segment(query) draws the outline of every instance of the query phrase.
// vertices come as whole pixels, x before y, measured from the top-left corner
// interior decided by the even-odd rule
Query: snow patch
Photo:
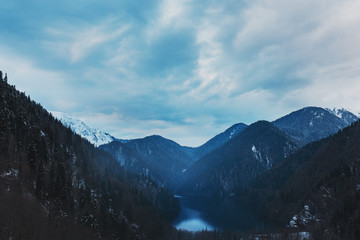
[[[253,153],[255,158],[261,163],[263,163],[263,161],[266,165],[267,169],[270,169],[272,166],[271,162],[267,155],[263,153],[263,155],[261,152],[256,149],[255,144],[254,146],[253,144],[251,149]]]
[[[252,149],[252,150],[255,154],[257,152],[256,148],[253,144]]]
[[[272,166],[268,157],[267,155],[266,158],[267,169],[270,169]]]
[[[8,177],[12,176],[17,177],[18,175],[18,170],[13,169],[9,169],[11,170],[8,170],[2,174],[1,173],[0,177]]]
[[[230,133],[229,139],[231,139],[233,136],[235,132],[235,130],[231,130],[233,131]]]
[[[298,235],[300,238],[300,240],[307,240],[311,238],[311,234],[308,232],[299,232]]]
[[[357,120],[360,116],[360,115],[356,115],[354,114],[350,111],[346,109],[342,108],[341,109],[333,108],[332,110],[328,108],[326,108],[327,111],[333,114],[337,117],[342,120],[348,125]]]
[[[51,111],[51,114],[61,122],[65,127],[69,127],[74,133],[78,134],[89,141],[91,143],[97,147],[99,146],[113,141],[114,139],[112,136],[97,129],[93,128],[91,128],[85,124],[85,123],[80,120],[71,117],[67,114],[61,112]]]
[[[340,109],[334,108],[331,110],[332,109],[327,109],[328,111],[336,116],[341,119],[343,118],[343,114],[345,110],[344,108]]]
[[[254,154],[254,156],[258,161],[262,162],[261,152],[260,154],[259,150],[258,152],[255,146],[253,145],[251,149]]]
[[[311,214],[309,205],[304,205],[304,206],[300,213],[297,214],[293,216],[289,223],[288,227],[292,228],[305,227],[309,222],[314,221],[318,221],[317,217],[315,215]]]

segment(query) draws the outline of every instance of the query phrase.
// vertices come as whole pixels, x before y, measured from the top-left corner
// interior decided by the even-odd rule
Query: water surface
[[[226,229],[236,231],[244,231],[269,229],[271,227],[267,225],[257,217],[251,205],[247,204],[240,206],[237,205],[232,198],[226,198],[220,201],[214,201],[213,199],[205,197],[185,197],[177,196],[181,206],[181,210],[177,219],[172,223],[175,228],[191,231],[195,231],[219,229]]]

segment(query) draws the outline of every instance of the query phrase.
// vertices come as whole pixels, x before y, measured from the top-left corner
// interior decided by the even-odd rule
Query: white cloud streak
[[[45,44],[49,49],[55,52],[62,57],[67,58],[73,63],[83,59],[91,53],[95,48],[100,46],[121,36],[128,28],[128,26],[116,26],[116,19],[110,18],[103,21],[96,25],[88,24],[84,26],[79,27],[70,25],[59,29],[56,27],[51,27],[47,29],[47,33],[52,37],[53,41],[46,41]]]
[[[79,18],[69,18],[56,11],[50,11],[55,15],[45,20],[39,15],[32,21],[17,15],[19,23],[11,26],[11,22],[1,21],[2,29],[9,30],[2,32],[0,64],[21,89],[47,104],[51,109],[75,114],[97,127],[106,126],[102,129],[119,137],[138,137],[150,134],[160,134],[175,139],[183,144],[190,143],[196,145],[236,122],[250,123],[260,119],[272,120],[293,110],[309,105],[344,107],[360,112],[360,47],[360,2],[356,0],[284,0],[274,1],[266,0],[244,1],[231,0],[221,1],[206,0],[201,2],[161,0],[151,2],[154,7],[133,5],[129,2],[115,3],[110,0],[103,4],[110,4],[115,9],[100,10],[94,15],[79,7]],[[29,31],[9,31],[11,27],[17,29],[18,25],[26,30],[28,25],[32,31],[39,30],[31,35],[31,44],[24,43]],[[95,3],[89,2],[88,7]]]

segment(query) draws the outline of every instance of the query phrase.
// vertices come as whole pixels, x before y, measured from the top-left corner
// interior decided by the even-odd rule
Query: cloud
[[[101,1],[64,1],[56,3],[29,0],[5,4],[0,7],[4,11],[0,18],[1,69],[9,74],[10,80],[51,109],[75,114],[118,137],[138,137],[157,133],[174,139],[184,144],[189,143],[196,145],[237,122],[251,123],[259,119],[273,120],[293,110],[309,105],[317,105],[327,107],[338,106],[358,110],[359,95],[360,49],[357,45],[360,41],[360,3],[355,0],[331,0],[326,2],[318,0],[271,1],[267,0],[244,1],[232,0],[221,1],[209,0],[198,2],[186,0],[175,1],[159,0],[135,2],[129,0],[118,2],[111,0]]]
[[[31,98],[40,103],[47,109],[55,109],[60,108],[65,110],[69,110],[78,104],[78,103],[71,93],[73,90],[65,81],[66,77],[61,73],[36,67],[32,60],[12,52],[12,50],[0,45],[0,65],[2,71],[8,74],[9,83],[16,85],[17,89],[21,91],[25,91],[26,94],[31,96]],[[54,89],[51,91],[48,89]]]
[[[116,39],[124,33],[128,28],[128,26],[122,26],[117,23],[116,19],[111,18],[100,22],[97,25],[89,24],[88,25],[79,27],[70,25],[70,26],[61,27],[59,31],[58,27],[54,28],[48,28],[47,32],[51,37],[53,41],[45,41],[45,45],[51,50],[56,52],[59,55],[66,58],[69,58],[72,63],[76,62],[82,59],[87,56],[97,47],[99,47],[108,42],[112,40]]]
[[[89,126],[99,128],[106,132],[109,132],[115,136],[124,139],[128,139],[141,138],[145,136],[154,135],[154,134],[163,136],[170,139],[175,139],[180,144],[187,146],[197,146],[205,142],[214,135],[210,132],[214,131],[221,132],[225,130],[228,126],[218,126],[211,117],[204,117],[200,119],[187,119],[188,124],[178,124],[164,120],[141,120],[113,112],[109,114],[77,113],[73,113],[73,116],[87,123]],[[202,124],[201,130],[197,125]]]

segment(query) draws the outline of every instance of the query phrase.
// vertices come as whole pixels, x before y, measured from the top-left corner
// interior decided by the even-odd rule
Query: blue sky
[[[325,107],[344,107],[355,112],[360,112],[360,2],[356,0],[305,0],[279,1],[255,0],[250,1],[234,0],[216,1],[162,0],[124,1],[106,0],[68,0],[56,1],[30,0],[4,1],[0,4],[0,69],[8,74],[10,83],[15,85],[49,110],[65,112],[119,138],[133,138],[156,134],[172,139],[183,145],[197,146],[236,122],[251,123],[259,119],[273,120],[292,111],[309,105]]]

